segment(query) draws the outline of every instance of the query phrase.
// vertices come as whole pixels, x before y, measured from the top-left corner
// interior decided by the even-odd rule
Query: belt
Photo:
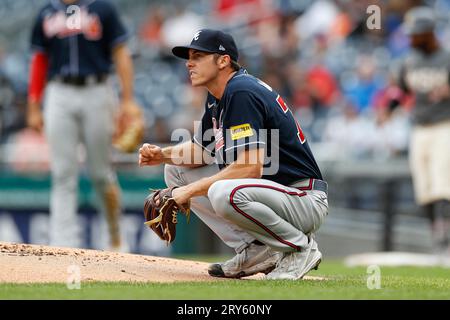
[[[91,85],[99,83],[102,83],[106,81],[108,76],[107,74],[90,74],[92,75],[82,76],[67,76],[57,75],[53,77],[52,76],[52,80],[62,83],[78,86],[84,86]]]
[[[311,178],[307,179],[303,179],[293,183],[288,186],[296,188],[303,191],[306,190],[313,190],[324,191],[322,192],[328,193],[328,186],[327,182],[324,181],[319,179],[314,179]]]

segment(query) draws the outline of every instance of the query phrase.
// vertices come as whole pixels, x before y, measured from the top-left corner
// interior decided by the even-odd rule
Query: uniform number
[[[297,129],[297,136],[301,143],[304,144],[306,140],[305,136],[297,120],[292,113],[293,112],[290,112],[295,122]],[[279,94],[276,100],[278,104],[281,108],[284,113],[286,113],[291,110],[289,108],[280,95]]]
[[[291,111],[291,114],[295,122],[297,129],[297,136],[302,145],[303,144],[304,144],[306,140],[305,136],[298,122],[294,116]],[[278,95],[276,100],[279,106],[280,106],[284,113],[286,113],[290,111],[288,107],[280,95]],[[273,89],[267,84],[259,79],[258,78],[258,83],[273,93]]]

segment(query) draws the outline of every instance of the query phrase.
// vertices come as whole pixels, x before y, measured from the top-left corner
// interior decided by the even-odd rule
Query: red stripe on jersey
[[[295,121],[298,133],[297,132],[298,137],[302,144],[304,144],[306,140],[305,136],[297,120],[295,118]]]
[[[286,104],[280,95],[279,94],[276,100],[277,102],[280,106],[284,113],[287,113],[289,110],[288,106]]]

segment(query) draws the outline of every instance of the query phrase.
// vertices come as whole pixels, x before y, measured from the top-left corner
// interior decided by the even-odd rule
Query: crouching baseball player
[[[300,279],[312,269],[317,268],[323,257],[313,236],[323,222],[328,212],[327,187],[299,124],[281,97],[268,85],[247,73],[238,63],[238,51],[232,36],[217,30],[203,29],[195,34],[190,45],[175,47],[172,51],[175,56],[185,59],[192,85],[207,87],[208,94],[200,127],[191,141],[162,149],[156,145],[144,144],[139,151],[139,162],[140,166],[165,164],[165,179],[168,186],[177,188],[170,190],[171,196],[179,206],[189,205],[199,218],[213,230],[225,243],[236,251],[237,255],[228,261],[209,265],[209,275],[217,277],[238,278],[262,272],[267,273],[267,279]],[[278,170],[269,173],[276,161]]]

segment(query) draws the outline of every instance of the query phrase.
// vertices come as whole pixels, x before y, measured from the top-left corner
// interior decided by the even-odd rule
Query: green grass
[[[272,299],[276,300],[303,299],[450,299],[450,269],[439,268],[393,267],[381,267],[381,288],[372,290],[367,289],[367,279],[369,275],[364,267],[348,268],[339,261],[327,261],[320,264],[320,269],[309,273],[309,275],[327,277],[326,281],[303,280],[299,281],[266,281],[244,280],[231,280],[216,282],[187,282],[171,284],[113,283],[81,283],[81,290],[68,290],[65,284],[0,284],[0,299],[188,299],[214,299],[218,300],[235,299]],[[202,259],[208,261],[215,261],[218,259]]]

